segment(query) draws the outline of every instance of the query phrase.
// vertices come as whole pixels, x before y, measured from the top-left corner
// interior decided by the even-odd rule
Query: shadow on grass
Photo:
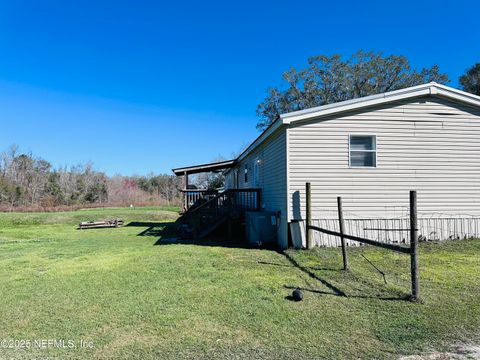
[[[262,261],[258,261],[255,263],[263,265],[277,266],[280,267],[285,267],[292,268],[292,265],[277,263]]]
[[[324,278],[320,277],[312,271],[312,269],[302,265],[291,255],[285,252],[283,253],[287,260],[291,263],[293,267],[297,268],[301,271],[306,274],[311,278],[317,281],[331,291],[325,291],[314,289],[304,288],[296,286],[284,285],[285,288],[293,290],[298,288],[303,291],[324,295],[329,295],[341,297],[356,298],[371,299],[375,299],[387,301],[409,301],[410,297],[409,295],[387,296],[358,295],[349,295],[345,292]],[[314,268],[313,270],[320,270],[342,272],[343,270],[336,269],[320,268]],[[286,299],[288,300],[292,300],[291,296],[287,296]]]
[[[237,248],[250,249],[259,249],[258,247],[250,246],[247,242],[240,238],[229,239],[225,236],[211,237],[204,239],[183,239],[178,236],[178,228],[179,224],[176,222],[131,222],[125,226],[132,227],[139,227],[146,228],[136,236],[152,237],[156,240],[154,245],[191,245],[215,247]],[[341,272],[344,270],[320,267],[310,268],[301,264],[290,254],[286,252],[279,252],[275,246],[271,248],[261,248],[263,249],[272,250],[284,255],[290,264],[284,264],[275,262],[257,261],[258,264],[298,269],[327,288],[330,291],[323,291],[315,289],[304,288],[296,286],[284,285],[285,288],[294,290],[298,288],[303,291],[323,295],[329,295],[341,297],[358,298],[398,301],[408,300],[410,296],[393,296],[389,297],[362,295],[348,295],[341,289],[326,279],[315,274],[314,271],[330,271]],[[293,300],[290,295],[285,299]]]
[[[358,295],[346,295],[344,292],[344,295],[340,295],[333,292],[323,291],[316,289],[312,289],[301,287],[289,285],[284,285],[285,289],[293,290],[298,289],[305,292],[309,292],[317,294],[324,295],[339,296],[347,298],[373,299],[385,301],[410,301],[410,295],[393,296],[389,297],[390,296],[380,296]],[[289,295],[285,298],[288,300],[293,300],[292,296]]]
[[[132,227],[141,227],[146,229],[140,232],[137,236],[144,236],[165,238],[166,237],[172,237],[176,236],[177,232],[177,226],[178,226],[176,222],[131,222],[125,226]]]
[[[289,263],[291,264],[286,264],[278,263],[263,261],[256,261],[257,264],[267,265],[281,267],[290,267],[288,268],[298,267]],[[318,271],[333,271],[340,272],[343,270],[330,268],[322,267],[310,267],[305,269],[309,270],[307,269]],[[279,252],[280,254],[284,255],[286,255],[281,252]]]
[[[160,238],[156,241],[155,245],[172,245],[170,244],[188,245],[205,246],[212,247],[236,248],[249,249],[254,249],[246,243],[242,241],[235,239],[229,240],[223,237],[215,238],[217,237],[210,237],[203,239],[193,239],[171,238]]]
[[[285,252],[284,254],[287,259],[292,265],[300,270],[306,274],[310,277],[318,281],[323,285],[333,291],[330,294],[341,296],[345,297],[346,295],[344,292],[326,280],[318,276],[308,268],[302,265],[295,259],[289,254]]]
[[[134,227],[146,227],[146,229],[140,232],[137,236],[154,237],[156,238],[154,245],[170,245],[174,244],[185,245],[191,245],[215,247],[237,248],[250,249],[258,249],[258,247],[249,245],[242,237],[236,237],[229,239],[225,236],[210,236],[204,239],[185,239],[180,237],[178,232],[179,222],[131,222],[125,226]],[[261,249],[267,249],[269,248],[263,247]],[[273,247],[271,250],[275,250]]]

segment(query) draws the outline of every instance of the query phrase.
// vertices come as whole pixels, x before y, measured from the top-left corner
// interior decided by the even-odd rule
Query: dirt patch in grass
[[[480,359],[480,345],[467,345],[463,344],[454,346],[452,350],[445,352],[434,351],[420,355],[415,355],[403,357],[398,360],[461,360],[465,360]]]

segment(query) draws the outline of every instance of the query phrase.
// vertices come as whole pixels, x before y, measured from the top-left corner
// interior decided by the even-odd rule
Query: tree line
[[[21,153],[16,145],[0,154],[0,206],[3,210],[12,209],[27,209],[67,207],[100,206],[157,205],[176,205],[180,203],[180,195],[178,190],[181,186],[182,179],[173,175],[163,174],[151,174],[147,176],[129,176],[117,175],[110,177],[103,173],[94,169],[91,163],[82,164],[68,167],[53,168],[52,164],[46,160],[29,153]]]
[[[158,204],[175,205],[180,203],[180,190],[183,179],[169,174],[151,174],[147,176],[127,176],[117,175],[110,178],[102,172],[96,171],[90,163],[54,169],[49,162],[32,154],[21,153],[15,145],[0,155],[0,208],[19,208],[100,205],[153,205]],[[386,56],[382,53],[359,51],[348,58],[338,55],[329,56],[321,55],[310,57],[305,68],[299,70],[292,68],[283,74],[283,86],[268,89],[265,99],[257,106],[257,113],[260,119],[257,125],[257,129],[264,130],[284,113],[399,89],[432,81],[444,84],[450,81],[447,75],[441,72],[437,65],[418,70],[413,68],[406,57],[395,55]],[[480,96],[480,62],[466,70],[458,81],[463,90]],[[223,186],[224,180],[222,173],[211,173],[194,176],[189,182],[200,188],[219,188]]]
[[[412,67],[406,56],[392,55],[387,56],[380,52],[367,52],[360,50],[348,58],[338,55],[319,55],[308,58],[306,67],[299,69],[292,68],[284,73],[282,77],[283,82],[282,86],[268,88],[266,97],[257,107],[257,114],[259,118],[257,128],[262,131],[279,118],[281,114],[313,107],[396,90],[433,81],[444,85],[450,81],[447,74],[441,72],[438,65],[435,65],[417,70]],[[469,68],[458,80],[463,90],[480,96],[480,62]]]

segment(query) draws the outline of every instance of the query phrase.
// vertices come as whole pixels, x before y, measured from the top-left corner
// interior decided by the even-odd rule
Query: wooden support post
[[[418,248],[418,238],[417,215],[417,195],[416,191],[410,191],[410,245],[411,267],[411,284],[412,288],[411,301],[417,301],[420,297],[419,293],[419,289]]]
[[[188,172],[184,172],[184,189],[187,190],[188,188]]]
[[[262,191],[261,189],[257,189],[256,192],[257,208],[258,211],[261,211],[262,209]]]
[[[184,211],[187,211],[188,209],[188,191],[187,193],[188,187],[188,172],[184,172],[184,191],[185,189],[184,196]]]
[[[341,197],[337,197],[338,216],[339,224],[339,231],[341,235],[345,234],[344,223],[342,204],[342,199]],[[342,254],[343,258],[343,268],[346,272],[347,271],[349,267],[348,265],[348,261],[345,238],[342,236],[341,237]]]
[[[312,241],[312,230],[310,229],[311,223],[311,183],[307,181],[306,186],[306,248],[310,250],[313,246]]]

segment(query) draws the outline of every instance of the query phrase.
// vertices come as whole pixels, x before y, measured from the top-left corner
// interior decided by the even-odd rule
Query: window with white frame
[[[248,164],[245,164],[244,167],[244,183],[248,183]]]
[[[350,167],[376,167],[377,163],[376,154],[376,135],[350,135],[349,140],[349,161]]]

